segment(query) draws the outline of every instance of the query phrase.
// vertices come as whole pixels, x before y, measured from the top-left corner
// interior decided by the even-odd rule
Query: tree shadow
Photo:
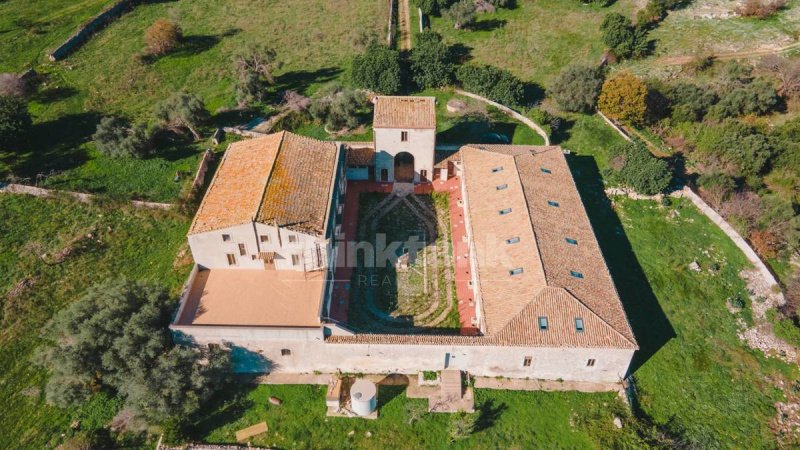
[[[312,71],[300,70],[287,72],[276,77],[275,89],[278,91],[292,90],[305,94],[309,86],[313,84],[329,82],[338,77],[342,71],[340,68],[332,67],[327,67]]]
[[[677,336],[659,303],[650,285],[627,237],[619,217],[611,206],[611,202],[605,195],[599,170],[593,157],[587,156],[569,155],[568,162],[610,272],[614,281],[630,324],[640,347],[634,356],[628,373],[633,373],[671,339]]]
[[[29,152],[21,155],[9,164],[16,175],[31,176],[50,170],[67,170],[81,165],[88,160],[88,154],[82,145],[90,140],[96,129],[97,124],[100,120],[100,115],[94,111],[85,113],[70,114],[51,121],[35,124],[29,134]]]
[[[551,127],[551,133],[550,140],[552,145],[558,145],[563,142],[569,139],[570,135],[570,131],[577,121],[573,119],[569,119],[562,117],[557,117],[558,121],[558,125],[555,127]]]
[[[380,385],[378,388],[377,402],[377,406],[381,408],[385,406],[399,396],[406,390],[406,386],[400,385]]]
[[[473,23],[469,28],[474,31],[491,31],[500,28],[504,27],[507,23],[507,21],[503,19],[489,19],[487,20],[483,20]]]
[[[52,103],[66,99],[76,95],[78,91],[72,87],[65,86],[61,87],[54,87],[41,90],[31,96],[31,100],[39,103],[46,104]]]
[[[258,385],[254,383],[249,383],[244,380],[237,380],[230,383],[223,389],[217,392],[201,410],[201,414],[205,411],[213,411],[212,413],[198,417],[186,428],[187,437],[198,441],[203,439],[208,430],[218,429],[236,421],[256,405],[248,396]]]
[[[475,426],[475,432],[477,432],[491,428],[500,417],[508,408],[505,403],[500,403],[496,405],[494,399],[489,399],[480,405],[477,412],[478,416]]]
[[[217,112],[211,117],[210,122],[212,124],[216,127],[221,127],[233,125],[238,125],[249,122],[260,115],[258,110],[254,108],[237,108],[233,109],[229,109]]]
[[[461,43],[455,43],[457,44],[450,45],[449,48],[453,61],[457,64],[463,64],[473,59],[471,52],[473,48],[465,45]]]
[[[545,96],[545,89],[537,83],[529,82],[525,82],[523,87],[524,91],[523,96],[523,104],[527,106],[531,106],[536,104],[543,100]]]

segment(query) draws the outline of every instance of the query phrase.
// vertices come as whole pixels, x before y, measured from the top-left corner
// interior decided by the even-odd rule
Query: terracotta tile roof
[[[373,128],[398,128],[421,129],[436,129],[435,97],[401,96],[377,96],[375,104],[373,123]]]
[[[273,224],[311,234],[324,234],[334,174],[336,168],[340,146],[333,142],[327,142],[284,132],[284,136],[256,220],[263,223]]]
[[[359,146],[358,143],[345,143],[345,148],[347,164],[349,167],[356,166],[370,166],[374,165],[374,149],[372,145],[366,146]]]
[[[251,326],[315,327],[320,325],[320,307],[326,280],[324,271],[306,272],[291,270],[229,269],[199,271],[195,278],[182,314],[176,325],[226,325]]]
[[[506,337],[510,342],[531,339],[509,329],[513,322],[518,329],[536,329],[537,315],[548,315],[537,311],[553,310],[553,305],[562,305],[558,321],[567,321],[565,306],[571,297],[576,304],[570,311],[576,314],[578,305],[587,308],[603,323],[612,328],[631,348],[636,342],[563,152],[559,147],[486,145],[472,145],[461,148],[463,163],[466,202],[476,246],[479,282],[487,333]],[[548,300],[540,305],[535,301],[547,287],[561,288],[569,295],[557,301]],[[570,342],[575,339],[574,323],[571,319],[564,333],[550,333],[556,341]],[[598,345],[609,340],[608,333],[601,335],[583,332],[584,339],[592,335]],[[506,244],[504,240],[511,237],[520,237],[519,244]],[[535,321],[524,326],[518,324],[523,317]],[[512,208],[507,215],[498,215],[498,209]],[[510,275],[509,271],[518,268],[524,270],[519,275]],[[497,185],[507,185],[499,191]],[[577,242],[574,246],[567,239]]]
[[[260,138],[240,141],[232,144],[227,149],[200,205],[190,228],[189,234],[201,233],[249,222],[256,216],[268,178],[277,154],[283,134],[278,133]]]

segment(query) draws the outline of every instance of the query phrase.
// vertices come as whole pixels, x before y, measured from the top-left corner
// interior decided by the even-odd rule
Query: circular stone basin
[[[467,105],[463,100],[456,99],[452,99],[447,102],[446,108],[448,112],[453,113],[462,112],[466,109]]]

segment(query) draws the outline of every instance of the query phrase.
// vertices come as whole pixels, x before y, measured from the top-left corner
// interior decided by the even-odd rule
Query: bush
[[[145,125],[139,124],[133,126],[127,121],[123,119],[115,117],[104,117],[97,126],[96,131],[92,137],[98,150],[103,154],[112,158],[127,157],[141,157],[152,151],[152,136]]]
[[[465,65],[458,68],[456,75],[457,80],[460,82],[465,90],[481,95],[507,106],[521,105],[523,103],[525,90],[523,82],[507,71],[490,66],[481,66]]]
[[[449,20],[453,22],[455,30],[467,27],[475,22],[477,11],[476,5],[474,0],[460,0],[453,4],[446,10],[445,10],[443,15]]]
[[[761,19],[766,18],[776,13],[787,5],[787,0],[746,0],[744,4],[736,9],[736,13],[745,17],[755,17]]]
[[[452,4],[454,0],[415,0],[415,5],[422,10],[423,14],[430,15],[438,16]]]
[[[598,67],[580,66],[571,66],[564,69],[559,75],[547,93],[565,110],[575,112],[589,112],[594,110],[605,76],[604,70]]]
[[[613,180],[632,189],[641,194],[652,195],[664,192],[672,181],[672,175],[667,162],[653,156],[642,141],[636,140],[611,148],[609,155],[613,162],[610,176]]]
[[[163,19],[159,19],[145,31],[145,40],[147,47],[147,52],[152,55],[163,55],[168,53],[175,49],[179,45],[183,38],[182,30],[178,25],[173,22]]]
[[[338,131],[344,128],[353,128],[358,126],[361,117],[365,111],[366,106],[366,99],[363,93],[350,89],[344,89],[336,86],[325,91],[313,100],[309,111],[313,117],[323,123],[326,129],[330,131]]]
[[[639,58],[647,55],[650,50],[650,43],[647,34],[647,30],[642,27],[635,27],[628,18],[618,13],[611,13],[606,15],[601,25],[601,30],[603,42],[612,50],[617,57],[624,58]]]
[[[706,115],[708,111],[718,100],[716,93],[712,90],[707,88],[702,88],[692,84],[686,83],[678,83],[668,86],[665,90],[665,94],[671,105],[671,116],[673,121],[677,123],[684,122],[695,122],[701,120]]]
[[[763,79],[761,80],[756,80],[740,88],[732,90],[721,98],[719,102],[710,109],[711,116],[718,119],[734,117],[750,114],[763,115],[776,110],[780,104],[780,99],[771,83]]]
[[[476,430],[478,415],[473,413],[473,414],[466,413],[462,411],[452,415],[450,425],[450,432],[449,432],[451,443],[468,437]]]
[[[704,174],[699,177],[697,183],[702,191],[704,198],[717,209],[730,195],[736,187],[735,181],[729,175],[717,172],[708,174]]]
[[[411,53],[411,69],[413,81],[421,88],[438,88],[452,83],[454,76],[454,65],[452,51],[442,40],[441,35],[432,31],[425,31],[417,35],[417,42]]]
[[[356,86],[383,94],[395,94],[402,88],[402,72],[400,64],[400,53],[378,43],[371,43],[363,53],[356,56],[352,62],[351,71],[352,80]]]
[[[648,92],[646,84],[635,76],[627,72],[621,72],[604,82],[598,101],[598,108],[610,118],[619,121],[636,125],[644,123],[647,111],[647,96]]]
[[[0,95],[0,148],[7,149],[14,145],[21,143],[26,137],[32,125],[32,119],[27,107],[27,103],[19,97]]]

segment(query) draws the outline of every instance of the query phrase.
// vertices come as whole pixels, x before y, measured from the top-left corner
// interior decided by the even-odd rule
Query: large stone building
[[[353,154],[354,144],[319,141],[283,132],[230,145],[201,205],[189,233],[189,242],[196,264],[171,327],[177,338],[199,345],[231,344],[237,369],[241,371],[407,373],[448,368],[466,370],[475,375],[616,383],[625,377],[637,344],[563,153],[559,147],[488,145],[469,145],[439,160],[456,167],[464,201],[458,205],[466,227],[464,242],[452,243],[456,253],[463,246],[471,273],[470,301],[475,303],[477,335],[412,333],[408,334],[358,333],[330,317],[337,249],[347,175],[364,176],[355,170],[374,164],[376,179],[412,180],[410,173],[398,177],[398,156],[413,154],[413,180],[423,181],[434,171],[434,129],[427,120],[408,121],[407,111],[431,114],[433,99],[410,99],[381,97],[377,101],[374,150],[362,146]],[[382,108],[394,103],[407,110],[394,118]],[[408,143],[394,133],[409,131]],[[358,167],[347,167],[348,161],[359,161]]]

